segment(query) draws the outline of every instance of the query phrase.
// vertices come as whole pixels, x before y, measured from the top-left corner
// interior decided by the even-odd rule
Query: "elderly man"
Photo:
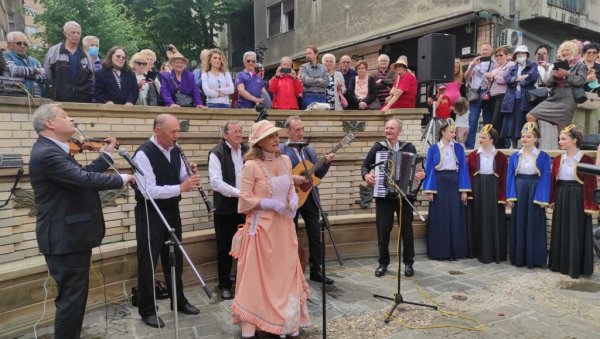
[[[378,68],[370,72],[369,76],[376,81],[377,93],[377,97],[382,107],[385,105],[385,100],[389,95],[392,87],[394,83],[394,79],[395,75],[394,71],[388,68],[390,61],[389,56],[385,54],[380,54],[377,60],[378,64]]]
[[[329,75],[326,67],[322,64],[318,63],[318,51],[316,47],[312,46],[308,46],[305,51],[305,55],[307,62],[300,66],[299,72],[299,76],[304,87],[304,90],[302,98],[302,109],[306,109],[310,104],[315,102],[320,103],[324,103],[327,101],[326,94],[329,81]]]
[[[110,155],[116,144],[116,138],[107,138],[103,154],[83,168],[70,156],[67,141],[75,131],[74,122],[58,104],[47,104],[39,107],[35,112],[33,118],[33,126],[39,137],[32,147],[29,170],[37,211],[36,237],[40,252],[44,255],[50,275],[55,279],[58,291],[55,301],[56,309],[54,331],[54,338],[79,338],[85,311],[89,287],[89,270],[93,248],[100,245],[105,234],[104,220],[98,191],[119,188],[134,180],[132,175],[104,174],[112,160]]]
[[[280,65],[277,69],[274,77],[269,80],[269,91],[274,95],[273,106],[274,109],[279,109],[298,110],[298,96],[303,93],[303,88],[302,83],[296,75],[296,73],[292,67],[292,59],[286,56],[281,59]]]
[[[93,62],[89,56],[83,50],[79,45],[81,34],[81,27],[77,22],[69,21],[63,27],[63,33],[65,37],[65,41],[50,47],[44,61],[44,67],[46,76],[52,87],[50,97],[56,101],[83,102],[91,102],[94,82],[94,69]]]
[[[264,100],[261,96],[264,86],[264,82],[260,74],[256,72],[256,53],[248,50],[243,56],[244,70],[237,73],[235,85],[239,95],[236,106],[238,108],[252,108],[258,104],[263,104]]]
[[[84,51],[88,54],[91,59],[93,63],[95,72],[99,71],[102,67],[102,60],[99,56],[99,39],[94,36],[85,36],[82,40],[82,47]]]
[[[214,225],[218,255],[217,259],[220,294],[223,300],[233,299],[231,275],[232,263],[232,258],[229,254],[233,237],[237,230],[239,224],[245,224],[245,216],[239,213],[237,208],[240,189],[241,171],[244,163],[243,156],[249,147],[242,143],[242,126],[239,121],[231,120],[222,125],[222,141],[210,151],[208,164],[209,170],[210,184],[214,192],[213,196],[215,209],[214,216]]]
[[[340,71],[343,75],[345,84],[345,88],[349,87],[350,80],[357,75],[357,72],[353,69],[351,67],[352,60],[350,56],[346,55],[343,55],[340,59],[339,64],[340,62]]]
[[[405,276],[410,277],[414,275],[413,263],[415,254],[412,223],[413,219],[413,212],[406,199],[402,198],[404,203],[401,212],[400,209],[399,198],[397,194],[388,194],[386,197],[376,198],[376,224],[379,254],[379,264],[375,272],[375,277],[380,277],[384,275],[390,262],[389,246],[390,236],[394,221],[394,212],[401,222],[401,234],[403,245],[403,262],[405,266]],[[372,147],[363,162],[361,169],[361,176],[370,187],[374,187],[376,180],[375,175],[370,171],[374,166],[377,152],[400,152],[398,151],[416,153],[416,149],[412,143],[398,140],[402,130],[402,121],[394,118],[387,121],[385,125],[385,140],[376,142]],[[414,175],[421,181],[425,176],[424,170],[420,170]],[[409,197],[411,203],[414,203],[414,198]]]
[[[475,90],[477,95],[474,100],[470,102],[469,111],[469,132],[465,144],[466,148],[473,149],[475,142],[475,137],[478,130],[479,119],[481,111],[483,111],[483,123],[487,124],[491,123],[493,107],[490,107],[489,100],[484,100],[484,93],[487,91],[488,85],[484,78],[484,74],[494,69],[495,63],[491,58],[493,50],[491,45],[487,44],[482,44],[480,48],[480,56],[473,59],[465,72],[465,79],[469,82],[471,90]]]
[[[196,174],[188,176],[179,148],[175,147],[180,131],[180,124],[175,116],[168,114],[160,114],[155,118],[153,128],[154,133],[152,137],[141,145],[135,152],[134,159],[144,174],[145,184],[140,186],[146,189],[144,193],[136,189],[135,196],[137,203],[135,209],[138,268],[138,312],[145,324],[156,328],[165,326],[163,322],[157,314],[154,299],[154,273],[159,255],[160,255],[167,288],[172,301],[171,271],[169,269],[168,248],[164,243],[170,239],[170,234],[153,206],[146,201],[147,194],[152,197],[177,237],[181,240],[182,228],[179,206],[182,192],[197,190],[200,185],[200,177]],[[188,302],[183,292],[182,276],[183,266],[182,252],[175,250],[175,262],[177,297],[177,305],[173,305],[179,312],[192,315],[198,314],[199,310]],[[197,169],[192,165],[192,172]]]
[[[29,46],[26,35],[21,32],[15,31],[7,34],[8,46],[9,50],[3,54],[6,61],[6,65],[11,77],[20,78],[24,78],[24,84],[28,92],[32,94],[35,97],[42,97],[44,94],[44,88],[43,83],[45,75],[44,69],[38,60],[32,57],[27,55],[28,47]]]

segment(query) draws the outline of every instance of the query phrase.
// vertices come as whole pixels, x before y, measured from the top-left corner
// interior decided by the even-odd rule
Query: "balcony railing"
[[[548,0],[547,3],[550,6],[552,6],[560,8],[571,12],[578,13],[582,13],[584,8],[585,2],[584,0]]]

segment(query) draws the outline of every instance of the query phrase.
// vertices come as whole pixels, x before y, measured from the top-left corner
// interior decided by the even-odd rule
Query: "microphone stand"
[[[325,241],[325,229],[327,230],[337,258],[340,266],[344,266],[335,241],[331,232],[331,227],[327,215],[323,210],[319,195],[314,193],[315,186],[314,186],[312,178],[310,175],[305,175],[310,184],[311,190],[310,194],[315,200],[316,205],[319,211],[321,218],[320,226],[321,226],[320,238],[321,244],[321,264],[322,286],[322,322],[323,330],[322,337],[327,338],[326,321],[326,295],[325,291],[326,283],[326,273],[325,254],[326,250]],[[309,172],[302,149],[306,146],[295,146],[298,148],[298,152],[306,174]]]
[[[394,302],[393,307],[385,314],[384,322],[388,324],[396,308],[403,303],[417,306],[428,307],[437,310],[438,306],[414,302],[404,300],[401,294],[401,264],[400,260],[401,246],[402,216],[403,201],[406,201],[412,209],[419,217],[422,221],[426,220],[408,199],[404,191],[398,187],[389,174],[383,171],[387,177],[388,183],[391,187],[397,191],[397,196],[399,203],[398,224],[399,228],[397,240],[398,260],[397,279],[397,288],[394,298],[377,294],[372,295],[376,298],[390,300]]]
[[[200,274],[197,270],[194,264],[183,247],[182,244],[175,234],[175,230],[171,227],[153,198],[147,193],[145,178],[142,173],[134,168],[131,168],[136,179],[136,182],[140,191],[146,200],[150,202],[154,207],[157,214],[170,234],[170,239],[165,244],[169,247],[170,259],[173,253],[173,259],[169,261],[172,278],[172,291],[173,313],[175,321],[175,337],[178,338],[178,312],[176,303],[177,297],[175,270],[174,250],[173,245],[177,246],[182,254],[185,258],[200,283],[208,298],[212,298],[212,292],[205,283]]]

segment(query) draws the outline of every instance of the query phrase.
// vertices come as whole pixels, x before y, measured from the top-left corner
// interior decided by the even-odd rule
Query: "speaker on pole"
[[[456,37],[452,35],[440,33],[431,33],[418,39],[418,51],[417,74],[417,80],[421,83],[446,82],[452,82],[454,79],[454,65],[455,53]]]

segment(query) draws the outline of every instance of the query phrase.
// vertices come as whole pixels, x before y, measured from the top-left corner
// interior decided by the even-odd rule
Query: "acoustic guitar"
[[[292,170],[292,175],[300,175],[306,177],[310,176],[312,180],[314,186],[318,186],[321,181],[314,173],[325,161],[325,157],[323,156],[314,164],[307,159],[306,160],[306,167],[309,171],[307,172],[301,160]],[[295,187],[299,200],[298,207],[300,207],[304,204],[310,193],[312,189],[310,182],[307,182],[303,184]],[[351,143],[355,139],[355,135],[351,132],[348,132],[337,145],[334,146],[328,153],[335,153],[342,147]]]

